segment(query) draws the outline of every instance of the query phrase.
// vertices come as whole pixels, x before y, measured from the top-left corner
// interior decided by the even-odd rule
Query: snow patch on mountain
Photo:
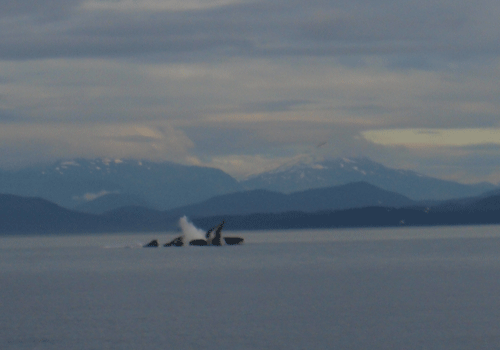
[[[103,196],[113,193],[117,194],[118,193],[120,192],[116,191],[111,191],[103,190],[96,193],[86,193],[80,196],[73,196],[72,198],[76,201],[87,201],[85,202],[91,201]]]
[[[364,181],[381,188],[403,194],[413,199],[447,199],[479,194],[495,186],[491,184],[468,185],[430,177],[411,170],[401,169],[392,169],[364,157],[354,158],[345,158],[341,158],[321,161],[297,162],[293,164],[285,164],[273,171],[260,174],[241,182],[248,189],[265,189],[287,193],[315,188],[343,185],[351,182]]]
[[[326,169],[328,168],[323,165],[318,163],[314,163],[316,164],[312,164],[311,167],[313,169],[321,170]]]

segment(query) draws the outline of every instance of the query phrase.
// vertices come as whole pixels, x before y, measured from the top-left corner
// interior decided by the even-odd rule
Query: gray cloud
[[[196,153],[202,158],[208,158],[213,154],[225,156],[233,154],[249,155],[258,154],[265,154],[269,157],[287,157],[302,153],[314,152],[327,153],[333,156],[340,156],[347,153],[357,154],[360,148],[355,145],[354,136],[358,133],[353,127],[344,127],[330,123],[301,121],[270,121],[241,124],[236,122],[205,124],[201,123],[182,129],[190,139],[196,140]],[[335,140],[326,147],[322,147],[320,152],[316,147],[319,141],[325,142],[330,140]]]
[[[463,128],[498,127],[499,94],[500,6],[497,1],[425,0],[414,1],[322,0],[300,1],[296,0],[242,1],[208,6],[211,2],[126,1],[31,0],[27,1],[0,1],[0,130],[3,134],[2,149],[9,150],[0,161],[19,162],[42,158],[36,152],[43,149],[43,159],[70,155],[148,157],[196,163],[197,157],[209,165],[229,163],[233,167],[269,166],[274,158],[278,161],[318,151],[322,156],[365,155],[392,165],[459,178],[480,178],[470,170],[457,172],[461,153],[472,159],[475,154],[493,162],[500,153],[497,148],[423,150],[375,145],[360,137],[362,131],[395,128]],[[316,145],[325,141],[326,145],[317,150]],[[491,166],[488,174],[495,174],[495,166]]]
[[[499,27],[481,22],[476,9],[484,5],[492,5],[485,0],[478,3],[437,1],[404,3],[391,1],[378,2],[360,1],[350,2],[346,1],[332,2],[313,0],[306,3],[297,1],[282,1],[238,3],[212,8],[184,11],[151,10],[117,11],[99,11],[77,6],[85,3],[80,1],[66,2],[45,0],[26,5],[9,6],[14,2],[2,3],[1,7],[8,8],[0,22],[0,28],[4,34],[0,38],[0,56],[4,59],[33,59],[45,57],[134,57],[160,53],[165,60],[185,59],[206,60],[208,54],[217,57],[246,56],[328,55],[405,54],[471,55],[498,53]],[[37,19],[47,14],[58,14],[43,21]]]
[[[459,181],[474,182],[488,181],[499,185],[500,171],[498,165],[500,161],[500,147],[466,147],[453,150],[448,149],[438,151],[434,156],[428,155],[413,158],[416,165],[417,163],[419,168],[427,174]],[[443,162],[443,156],[446,156],[446,162]]]
[[[355,104],[357,105],[348,106],[344,106],[338,107],[338,110],[344,111],[355,114],[363,113],[364,115],[377,114],[384,114],[394,112],[394,108],[392,108],[389,106],[385,106],[377,104]]]
[[[0,122],[1,124],[20,123],[18,122],[24,123],[28,121],[23,115],[10,110],[0,108]],[[3,99],[1,95],[0,97],[0,104],[2,100]]]
[[[157,140],[157,138],[148,136],[138,135],[132,135],[130,136],[123,136],[107,137],[107,139],[111,141],[115,141],[125,143],[149,143],[153,142]]]
[[[26,20],[28,16],[32,24],[42,20],[56,20],[67,15],[83,2],[82,0],[44,0],[40,1],[34,0],[25,0],[21,1],[9,0],[2,0],[0,3],[0,20],[5,18],[11,23],[15,20]]]
[[[312,101],[308,100],[300,100],[282,100],[270,101],[248,102],[244,103],[240,106],[242,111],[248,113],[271,112],[278,112],[289,111],[293,108],[298,107],[312,103]]]

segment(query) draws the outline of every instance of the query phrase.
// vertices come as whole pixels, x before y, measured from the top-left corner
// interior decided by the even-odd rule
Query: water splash
[[[183,234],[184,242],[189,242],[193,240],[200,239],[205,239],[204,235],[205,233],[203,230],[199,229],[192,224],[185,215],[179,219],[179,225],[181,228]]]

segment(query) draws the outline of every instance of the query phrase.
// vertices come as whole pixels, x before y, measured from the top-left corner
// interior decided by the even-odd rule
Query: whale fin
[[[211,232],[216,228],[214,227],[210,229],[209,229],[206,234],[205,237],[206,235],[206,239],[209,239],[210,237]]]
[[[224,221],[222,221],[222,222],[217,228],[214,236],[212,240],[211,244],[215,246],[220,246],[225,244],[224,239],[223,241],[221,232],[224,224]]]

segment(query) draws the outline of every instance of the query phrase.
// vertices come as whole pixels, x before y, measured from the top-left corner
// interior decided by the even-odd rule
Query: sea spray
[[[193,240],[200,239],[205,239],[204,234],[206,233],[202,230],[197,228],[190,222],[189,222],[187,217],[185,216],[184,216],[179,219],[179,226],[180,226],[183,233],[183,237],[185,244]]]

